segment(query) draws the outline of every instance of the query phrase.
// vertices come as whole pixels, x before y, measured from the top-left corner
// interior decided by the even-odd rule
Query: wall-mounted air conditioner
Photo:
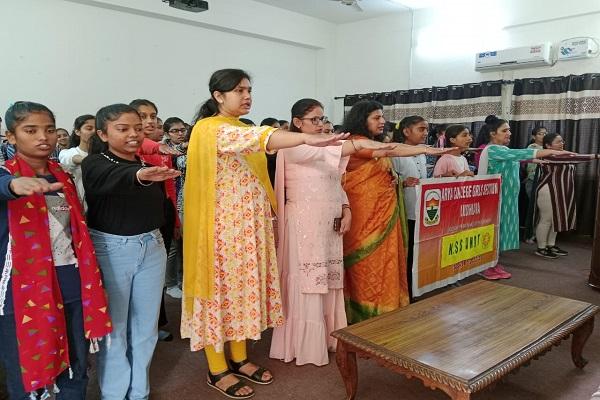
[[[490,51],[477,53],[475,58],[475,71],[481,71],[514,68],[525,68],[543,66],[549,66],[553,65],[553,50],[551,42],[538,45],[506,49],[504,50]]]

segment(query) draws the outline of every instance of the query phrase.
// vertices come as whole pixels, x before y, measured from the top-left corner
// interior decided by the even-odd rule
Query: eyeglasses
[[[319,124],[319,122],[323,124],[328,121],[327,117],[325,116],[320,116],[322,117],[303,118],[299,118],[302,120],[310,120],[314,126]]]
[[[170,129],[168,132],[173,134],[178,133],[186,133],[187,131],[187,129],[185,128],[180,128],[178,129]]]

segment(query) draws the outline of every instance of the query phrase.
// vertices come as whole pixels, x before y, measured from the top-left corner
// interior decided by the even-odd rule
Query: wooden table
[[[582,356],[582,350],[593,329],[595,315],[600,307],[591,304],[482,280],[452,290],[416,303],[409,306],[331,333],[338,339],[336,361],[346,386],[347,400],[355,399],[357,386],[357,372],[356,355],[375,359],[379,364],[404,375],[421,379],[426,386],[443,390],[453,399],[470,399],[472,393],[479,391],[526,363],[544,353],[573,334],[571,353],[576,368],[583,368],[587,362]]]

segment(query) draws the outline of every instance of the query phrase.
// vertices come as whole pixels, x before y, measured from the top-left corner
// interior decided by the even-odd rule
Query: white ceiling
[[[291,11],[321,19],[338,24],[352,22],[376,17],[392,13],[407,11],[409,8],[391,0],[358,0],[357,2],[363,11],[358,11],[355,7],[342,4],[339,0],[253,0],[266,4]]]

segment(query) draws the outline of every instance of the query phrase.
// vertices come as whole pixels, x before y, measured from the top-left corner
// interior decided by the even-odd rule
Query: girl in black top
[[[116,104],[100,109],[96,116],[96,127],[99,137],[105,145],[100,154],[90,154],[82,163],[83,182],[88,208],[88,222],[109,299],[109,308],[114,324],[110,347],[102,343],[98,359],[98,378],[103,398],[147,398],[149,393],[148,370],[157,339],[157,323],[165,270],[166,254],[159,228],[165,224],[165,194],[161,184],[153,183],[172,179],[181,173],[166,167],[147,166],[136,155],[144,137],[141,120],[136,110],[128,105]]]

